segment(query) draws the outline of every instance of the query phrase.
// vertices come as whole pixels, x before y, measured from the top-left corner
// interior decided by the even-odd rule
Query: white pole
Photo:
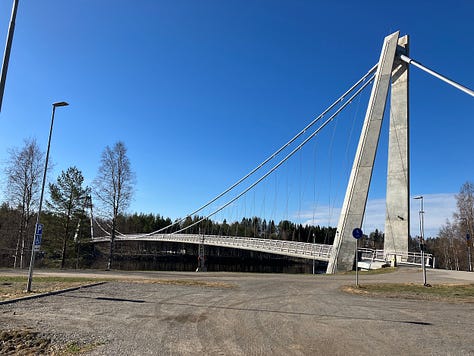
[[[3,60],[0,78],[0,112],[2,106],[4,90],[5,88],[6,78],[11,50],[13,37],[14,33],[16,16],[18,5],[18,0],[14,0],[13,4],[12,9],[11,17],[9,25],[7,38],[5,50]]]
[[[356,287],[359,288],[359,283],[358,266],[358,238],[356,238],[355,251],[355,260],[356,278]]]
[[[50,148],[51,138],[53,129],[55,110],[57,106],[66,106],[69,104],[65,102],[60,102],[56,103],[53,103],[52,115],[51,120],[48,142],[43,177],[41,193],[40,197],[38,213],[36,219],[35,232],[33,238],[31,253],[30,263],[29,270],[26,292],[31,292],[31,286],[32,282],[33,270],[35,259],[35,244],[37,229],[40,221],[40,217],[42,209],[42,204],[44,195],[44,191],[48,164]]]
[[[401,56],[400,54],[400,59],[409,64],[411,64],[428,73],[443,81],[464,92],[468,94],[469,95],[474,97],[474,91],[438,73],[426,67],[412,59],[402,54]]]
[[[424,236],[424,201],[423,196],[417,196],[413,198],[420,201],[420,209],[419,213],[420,229],[420,241],[421,259],[423,278],[423,284],[424,286],[428,286],[426,278],[426,265],[425,256],[424,249],[425,251]]]

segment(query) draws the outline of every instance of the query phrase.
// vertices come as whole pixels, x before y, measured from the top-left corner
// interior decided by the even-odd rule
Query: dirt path
[[[340,291],[341,286],[353,283],[354,276],[348,275],[328,276],[257,274],[148,272],[144,273],[96,272],[92,275],[121,277],[121,282],[109,282],[103,285],[53,296],[0,306],[1,329],[18,329],[29,327],[52,337],[53,344],[75,342],[84,345],[95,345],[90,355],[197,355],[384,355],[393,354],[418,355],[474,355],[474,345],[471,341],[474,327],[474,305],[384,298],[375,298],[346,294]],[[360,277],[360,283],[385,282],[420,282],[421,274],[414,270],[403,270],[395,273]],[[428,278],[429,283],[474,283],[474,274],[429,270]],[[167,284],[153,283],[158,281],[168,280]],[[198,281],[201,283],[183,283],[183,281]]]

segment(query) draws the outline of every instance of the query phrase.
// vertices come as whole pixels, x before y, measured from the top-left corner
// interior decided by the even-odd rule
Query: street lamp
[[[468,271],[471,272],[472,272],[473,268],[472,265],[471,248],[471,236],[468,232],[466,235],[467,252],[468,256]]]
[[[419,200],[420,200],[419,220],[420,228],[420,243],[421,257],[423,276],[423,285],[426,286],[428,285],[426,279],[426,272],[425,257],[424,234],[424,213],[423,196],[417,196],[412,199]]]
[[[1,110],[5,86],[7,72],[12,44],[15,26],[15,23],[18,5],[18,0],[14,0],[12,7],[12,11],[8,31],[6,44],[5,49],[0,77],[0,112]]]
[[[68,106],[69,104],[63,101],[64,102],[56,102],[52,104],[52,114],[46,155],[41,192],[38,211],[36,219],[35,230],[32,245],[28,279],[26,290],[26,292],[31,292],[32,277],[36,251],[39,250],[40,244],[41,244],[42,226],[40,223],[40,216],[42,209],[42,204],[44,195],[44,191],[46,179],[47,170],[49,157],[50,146],[55,114],[56,107]]]
[[[471,243],[472,231],[472,226],[470,223],[469,219],[466,217],[465,217],[461,219],[463,219],[466,225],[466,231],[467,229],[466,236],[467,253],[468,263],[468,271],[471,272],[472,272],[473,268],[472,267],[471,246],[472,242]]]

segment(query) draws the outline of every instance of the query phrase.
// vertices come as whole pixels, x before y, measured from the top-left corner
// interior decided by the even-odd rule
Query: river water
[[[196,271],[198,264],[198,245],[174,243],[163,243],[159,244],[138,244],[134,246],[116,244],[112,268],[124,270],[150,270],[173,271]],[[204,260],[207,271],[218,272],[244,272],[267,273],[288,273],[309,274],[313,273],[313,260],[295,258],[259,252],[209,246],[205,246]],[[102,268],[106,265],[108,248],[106,244],[95,246],[99,254],[90,267],[95,268]],[[315,273],[322,273],[326,271],[327,264],[319,261],[314,261],[314,266]]]

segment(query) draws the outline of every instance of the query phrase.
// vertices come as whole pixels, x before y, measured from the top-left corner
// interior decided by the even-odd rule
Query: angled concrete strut
[[[352,269],[354,262],[354,253],[356,241],[352,236],[353,228],[361,228],[363,220],[373,168],[387,97],[399,36],[398,31],[385,38],[381,53],[379,62],[359,142],[347,189],[339,221],[333,246],[333,253],[328,264],[327,273],[333,273]]]

